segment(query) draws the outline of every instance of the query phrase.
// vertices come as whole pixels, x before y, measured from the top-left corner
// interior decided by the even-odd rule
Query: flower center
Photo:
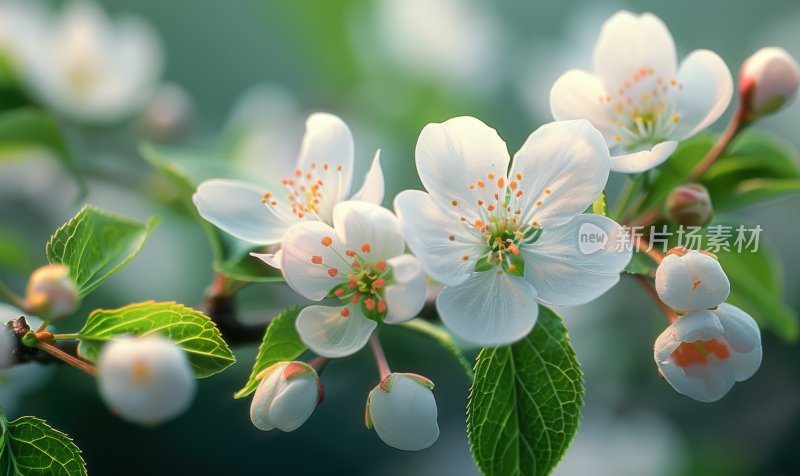
[[[493,173],[488,173],[485,180],[479,180],[469,186],[479,210],[479,218],[471,222],[462,216],[461,220],[471,232],[479,235],[486,244],[485,254],[478,258],[474,271],[487,271],[499,266],[507,272],[520,276],[524,274],[524,260],[520,254],[520,246],[535,242],[541,234],[541,228],[537,222],[531,219],[532,212],[542,204],[554,192],[549,188],[545,188],[539,198],[529,210],[522,210],[521,202],[524,192],[521,187],[522,173],[516,173],[512,180],[508,181],[503,177],[496,177]],[[450,205],[457,208],[461,205],[454,199]],[[463,256],[464,261],[469,260],[470,256]],[[451,235],[450,240],[454,241],[455,237]]]
[[[613,97],[610,93],[599,98],[601,104],[608,105],[611,118],[617,128],[614,141],[628,151],[635,151],[648,148],[667,139],[673,131],[676,125],[680,120],[680,116],[674,113],[675,92],[683,89],[683,85],[673,78],[669,80],[654,74],[653,68],[641,68],[620,85]]]
[[[673,360],[678,367],[686,367],[692,364],[706,364],[710,355],[714,356],[721,360],[724,360],[730,357],[730,351],[726,344],[716,339],[706,341],[684,342],[670,355]]]
[[[372,247],[371,243],[364,243],[357,249],[346,249],[343,255],[338,251],[331,248],[341,261],[349,264],[348,269],[341,269],[327,265],[321,256],[311,256],[311,263],[325,267],[329,276],[337,282],[331,293],[331,297],[336,297],[346,306],[347,304],[360,305],[364,314],[369,318],[380,322],[385,318],[387,311],[387,304],[385,300],[385,287],[393,282],[391,267],[383,260],[377,260],[371,257]],[[331,237],[323,237],[322,246],[330,247],[333,241]],[[347,317],[351,311],[346,307],[342,307],[342,315]]]
[[[288,193],[286,197],[291,215],[300,219],[310,217],[320,221],[320,204],[323,199],[325,188],[325,177],[334,172],[334,167],[325,162],[320,166],[312,162],[304,169],[299,168],[295,169],[293,178],[284,178],[281,183],[286,189]],[[280,201],[276,200],[272,193],[267,192],[261,199],[261,203],[277,208],[282,205]],[[342,173],[342,166],[335,166],[335,173]]]

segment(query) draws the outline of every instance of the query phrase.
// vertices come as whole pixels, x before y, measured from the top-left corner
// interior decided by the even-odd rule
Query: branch
[[[268,324],[246,324],[239,320],[234,297],[228,289],[229,281],[224,275],[217,273],[212,284],[207,291],[207,297],[203,305],[203,311],[216,325],[229,345],[261,343]]]

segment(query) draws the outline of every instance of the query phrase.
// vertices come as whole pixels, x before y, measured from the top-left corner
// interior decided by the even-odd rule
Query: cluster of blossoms
[[[655,343],[654,358],[662,375],[676,391],[698,401],[711,402],[718,400],[728,393],[736,382],[750,378],[760,367],[762,356],[760,331],[752,317],[737,307],[725,302],[730,292],[730,283],[715,256],[707,252],[675,248],[670,251],[656,270],[656,288],[659,298],[681,315],[666,330],[659,335]]]
[[[679,142],[707,128],[725,112],[733,93],[733,79],[721,57],[707,50],[694,51],[678,66],[674,42],[665,25],[655,16],[620,12],[605,22],[594,51],[594,73],[576,70],[565,73],[553,86],[550,98],[554,122],[533,131],[512,160],[498,132],[474,117],[458,117],[422,128],[415,151],[416,168],[426,191],[406,190],[394,199],[394,213],[380,206],[384,198],[384,179],[377,153],[360,190],[351,196],[354,160],[353,137],[344,121],[328,113],[311,114],[294,171],[278,182],[256,184],[216,179],[200,184],[193,200],[201,216],[234,237],[265,248],[251,255],[280,270],[289,286],[301,296],[324,304],[305,307],[296,319],[296,329],[303,343],[320,357],[309,362],[279,362],[263,372],[251,406],[251,420],[258,429],[293,431],[305,422],[325,396],[319,373],[327,360],[353,355],[370,342],[380,367],[380,381],[367,399],[367,422],[388,445],[407,450],[425,449],[439,437],[432,381],[418,375],[390,372],[375,332],[382,324],[399,324],[415,317],[425,305],[426,275],[445,286],[436,297],[436,310],[447,328],[462,339],[483,346],[509,345],[527,336],[536,324],[539,305],[574,306],[594,300],[615,285],[631,258],[631,249],[614,245],[629,237],[629,231],[605,216],[585,212],[605,190],[609,172],[640,173],[658,166],[674,152]],[[716,259],[710,254],[680,249],[669,253],[656,271],[658,296],[680,316],[656,341],[655,358],[663,375],[677,391],[701,401],[714,401],[757,370],[762,356],[758,327],[742,310],[725,303],[730,286]],[[784,53],[770,50],[757,53],[743,68],[745,109],[754,116],[782,107],[797,90],[797,66]],[[692,184],[674,192],[670,198],[670,217],[702,226],[712,218],[710,200],[706,190]],[[587,249],[580,239],[588,230],[605,238]],[[789,71],[790,79],[771,77]]]

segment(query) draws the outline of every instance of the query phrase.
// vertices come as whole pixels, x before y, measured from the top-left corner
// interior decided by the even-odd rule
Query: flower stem
[[[330,358],[319,356],[307,362],[307,364],[311,367],[319,374],[321,374],[325,367],[330,362]]]
[[[97,376],[97,369],[92,365],[82,360],[63,351],[54,345],[44,342],[37,342],[36,347],[73,366],[92,376]]]
[[[639,275],[636,275],[637,282],[643,287],[648,294],[659,306],[662,310],[670,323],[676,322],[679,317],[675,311],[673,310],[660,299],[656,290],[649,280],[643,276]]]
[[[744,112],[741,106],[736,110],[725,130],[713,147],[693,170],[686,182],[694,182],[706,172],[727,148],[740,131],[741,132],[748,124],[744,117]]]
[[[378,338],[377,333],[373,333],[370,339],[370,345],[375,357],[376,361],[378,367],[381,381],[382,380],[392,373],[391,372],[386,358],[382,347]]]
[[[76,340],[80,339],[80,334],[76,333],[72,333],[74,334],[54,334],[52,338],[56,341],[61,340]]]

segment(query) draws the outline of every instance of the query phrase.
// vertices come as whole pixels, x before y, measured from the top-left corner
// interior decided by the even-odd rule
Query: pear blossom
[[[77,310],[81,300],[77,287],[70,276],[68,268],[64,265],[57,264],[42,266],[34,271],[30,276],[26,290],[25,303],[26,310],[37,314],[51,320],[58,320],[69,316]]]
[[[795,59],[785,49],[777,47],[767,47],[759,50],[744,61],[740,71],[740,93],[742,105],[751,117],[755,117],[776,112],[790,104],[796,95],[800,81],[800,67]]]
[[[733,305],[722,303],[717,309],[693,311],[679,318],[660,335],[655,342],[654,357],[660,371],[670,385],[681,394],[702,402],[712,402],[718,400],[728,393],[735,383],[749,378],[759,369],[762,358],[762,349],[759,328],[751,316]]]
[[[286,232],[280,265],[287,284],[305,298],[316,301],[332,296],[340,300],[340,305],[334,306],[315,305],[304,308],[297,317],[296,326],[301,339],[314,353],[331,358],[343,357],[355,353],[364,346],[379,323],[398,324],[414,318],[424,305],[426,295],[425,274],[419,261],[412,255],[404,254],[405,244],[399,220],[389,211],[377,205],[359,201],[345,201],[336,205],[332,212],[333,227],[321,221],[307,221],[293,226]]]
[[[694,50],[678,65],[674,40],[664,23],[651,13],[637,15],[621,10],[605,22],[594,48],[593,72],[574,69],[563,74],[553,85],[550,95],[551,112],[556,120],[587,119],[602,132],[611,153],[611,171],[627,173],[644,172],[664,162],[675,150],[679,141],[691,137],[716,121],[727,108],[733,92],[733,82],[729,69],[718,55],[708,50]]]
[[[243,182],[225,179],[214,179],[202,182],[193,197],[194,203],[202,217],[230,235],[255,245],[272,245],[281,243],[286,230],[293,224],[310,221],[319,221],[331,225],[334,206],[347,198],[379,204],[384,197],[384,180],[377,152],[360,190],[351,195],[354,161],[354,149],[353,138],[349,128],[339,117],[325,113],[313,113],[306,122],[306,131],[294,171],[290,177],[283,178],[280,185],[258,186]],[[253,254],[276,268],[280,262],[279,254]]]
[[[49,107],[72,119],[92,124],[113,122],[128,117],[144,106],[154,91],[163,68],[161,47],[154,31],[140,19],[130,16],[111,21],[98,4],[88,0],[74,0],[67,3],[62,12],[48,22],[48,26],[31,40],[30,53],[26,58],[25,70],[26,82],[35,96]]]
[[[684,312],[713,308],[723,303],[728,297],[730,290],[730,283],[718,260],[712,254],[703,251],[689,250],[685,248],[674,248],[668,252],[656,270],[655,283],[657,293],[662,301],[678,312]]]
[[[688,183],[679,186],[672,190],[668,196],[666,202],[666,210],[668,218],[675,223],[684,226],[702,226],[707,224],[713,216],[713,207],[708,189],[702,185],[697,183]]]
[[[616,284],[631,255],[630,250],[617,246],[624,238],[625,231],[611,219],[598,215],[582,213],[604,189],[609,173],[609,153],[601,134],[586,120],[566,121],[544,125],[531,134],[516,156],[509,171],[510,159],[505,142],[487,125],[473,117],[458,117],[439,124],[429,124],[421,132],[416,149],[416,165],[420,178],[428,193],[412,190],[402,192],[395,198],[395,209],[402,223],[409,246],[430,276],[446,285],[437,298],[437,309],[444,324],[460,338],[485,346],[505,345],[521,339],[531,331],[538,317],[538,302],[555,305],[578,305],[595,299]]]
[[[437,420],[437,406],[432,390],[434,386],[433,382],[419,375],[404,373],[390,373],[369,393],[366,411],[366,424],[368,428],[374,428],[379,437],[388,445],[401,450],[418,451],[429,447],[435,443],[440,435]]]
[[[100,394],[108,406],[123,419],[137,423],[150,425],[160,423],[173,418],[184,412],[191,405],[196,389],[196,384],[193,371],[186,355],[178,346],[167,338],[158,334],[152,334],[143,337],[127,336],[120,337],[108,343],[103,347],[98,364],[98,381]]]
[[[324,397],[324,393],[322,384],[313,368],[304,362],[282,362],[274,365],[263,372],[262,379],[256,391],[251,405],[250,414],[252,423],[260,430],[267,431],[277,428],[282,431],[288,432],[296,430],[310,417],[317,405],[321,403]]]

